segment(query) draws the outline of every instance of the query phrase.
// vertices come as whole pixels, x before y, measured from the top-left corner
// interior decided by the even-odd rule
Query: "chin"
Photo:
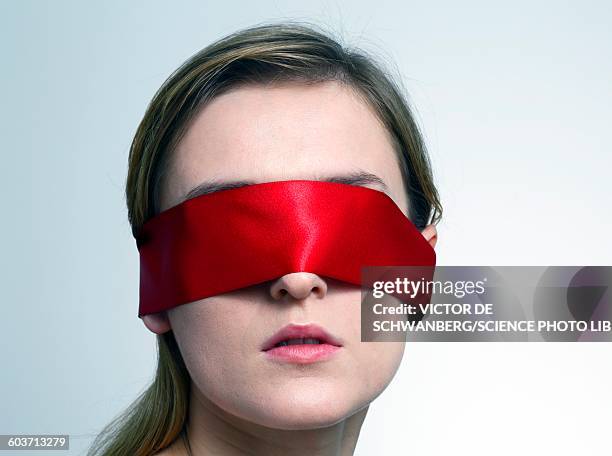
[[[269,392],[255,404],[249,404],[253,407],[249,410],[249,420],[270,428],[289,430],[302,430],[329,427],[342,421],[367,404],[365,400],[358,400],[359,391],[354,390],[355,384],[342,387],[325,387],[319,384],[305,385],[307,378],[300,381],[296,380],[294,385],[288,385],[281,391]]]

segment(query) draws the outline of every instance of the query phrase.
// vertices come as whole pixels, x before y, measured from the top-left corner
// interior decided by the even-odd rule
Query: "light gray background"
[[[376,1],[297,2],[3,1],[0,5],[2,170],[1,279],[2,330],[0,340],[0,433],[70,433],[72,454],[82,454],[96,432],[134,399],[152,378],[155,361],[155,340],[137,317],[138,256],[127,222],[123,191],[130,140],[150,98],[170,72],[201,47],[236,29],[275,19],[307,20],[331,29],[350,43],[369,50],[396,64],[418,113],[430,149],[446,215],[439,229],[439,263],[447,265],[610,265],[612,250],[610,125],[612,118],[612,8],[608,2]],[[411,344],[393,385],[371,407],[358,447],[357,455],[524,454],[603,454],[609,450],[612,371],[611,344]]]

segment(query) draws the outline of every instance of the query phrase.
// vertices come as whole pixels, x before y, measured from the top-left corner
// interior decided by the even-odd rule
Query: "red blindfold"
[[[140,257],[140,294],[139,317],[205,298],[276,279],[288,273],[306,271],[360,286],[362,266],[435,266],[435,251],[389,196],[379,191],[359,186],[321,181],[291,180],[249,185],[195,197],[166,210],[144,223],[136,239]]]

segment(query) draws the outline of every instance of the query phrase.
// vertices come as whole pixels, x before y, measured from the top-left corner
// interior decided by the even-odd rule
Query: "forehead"
[[[256,182],[295,179],[322,179],[328,176],[354,171],[362,171],[375,174],[382,178],[390,189],[390,195],[403,209],[405,203],[400,171],[389,134],[369,105],[350,88],[334,81],[309,85],[293,83],[277,84],[272,86],[248,85],[233,89],[213,99],[197,115],[176,149],[171,161],[162,194],[162,207],[174,205],[190,190],[204,181],[213,179],[220,181],[245,180]]]

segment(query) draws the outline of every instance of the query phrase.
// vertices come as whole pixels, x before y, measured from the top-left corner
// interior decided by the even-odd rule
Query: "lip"
[[[293,324],[289,324],[282,328],[264,342],[261,349],[269,358],[277,361],[301,364],[310,363],[327,359],[331,357],[342,348],[342,344],[340,340],[321,327],[315,324],[307,324],[303,325]],[[322,343],[316,344],[304,344],[290,345],[275,347],[276,344],[289,339],[296,339],[299,338],[312,338],[317,339]]]

